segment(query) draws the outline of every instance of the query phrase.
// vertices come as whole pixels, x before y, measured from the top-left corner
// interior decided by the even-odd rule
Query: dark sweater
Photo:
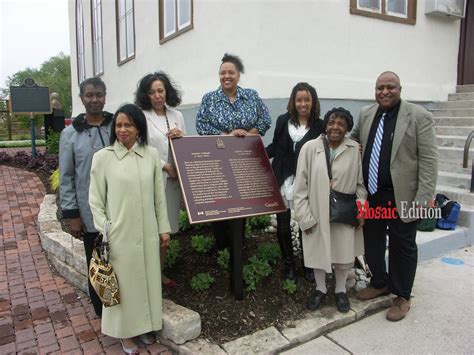
[[[323,121],[319,119],[314,121],[305,135],[300,141],[296,143],[295,149],[292,148],[294,144],[289,134],[288,125],[290,118],[290,114],[286,113],[280,116],[279,116],[277,120],[272,143],[265,148],[269,158],[273,158],[272,167],[279,186],[281,187],[286,179],[290,176],[296,174],[297,160],[302,146],[308,141],[317,138],[320,134],[324,132]]]

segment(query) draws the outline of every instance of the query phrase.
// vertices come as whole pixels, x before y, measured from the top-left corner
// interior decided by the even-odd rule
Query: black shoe
[[[318,290],[316,290],[310,297],[308,300],[307,305],[307,309],[311,311],[313,311],[317,310],[320,306],[321,302],[323,301],[326,296],[327,295]]]
[[[350,309],[350,303],[348,298],[345,292],[335,293],[335,298],[336,306],[339,312],[343,313],[347,313]]]

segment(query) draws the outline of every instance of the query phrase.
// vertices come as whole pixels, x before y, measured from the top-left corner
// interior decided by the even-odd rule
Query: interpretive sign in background
[[[51,112],[50,103],[50,97],[49,88],[36,85],[33,79],[27,78],[21,86],[10,86],[10,96],[11,112],[18,114],[26,114],[31,113],[42,114]]]
[[[190,223],[197,223],[245,217],[250,216],[281,212],[286,210],[273,172],[260,136],[256,135],[250,135],[245,137],[225,136],[188,136],[171,140],[171,146],[182,189]]]

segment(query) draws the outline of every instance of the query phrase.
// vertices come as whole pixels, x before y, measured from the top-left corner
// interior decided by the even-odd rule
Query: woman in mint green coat
[[[102,333],[121,340],[123,350],[127,353],[137,353],[138,349],[132,338],[138,336],[147,344],[155,341],[153,332],[162,329],[162,303],[160,263],[160,246],[168,246],[170,227],[168,219],[159,151],[147,145],[146,117],[136,105],[126,104],[115,113],[112,125],[111,146],[104,148],[93,156],[89,200],[96,228],[103,233],[104,223],[109,223],[110,260],[118,278],[121,302],[118,306],[103,307],[102,320]]]

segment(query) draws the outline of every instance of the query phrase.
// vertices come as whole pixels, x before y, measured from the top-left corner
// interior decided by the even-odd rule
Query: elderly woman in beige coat
[[[300,153],[297,166],[294,201],[296,218],[303,233],[303,253],[305,266],[313,269],[316,281],[316,291],[312,294],[307,303],[307,309],[312,310],[318,309],[327,292],[325,281],[326,273],[331,273],[334,266],[336,282],[335,296],[337,309],[341,312],[348,312],[350,308],[345,285],[349,271],[353,264],[355,256],[364,254],[362,232],[363,218],[359,219],[358,227],[337,223],[330,223],[329,208],[329,198],[330,184],[335,191],[351,194],[356,193],[358,200],[364,204],[367,194],[363,181],[361,159],[358,143],[344,136],[352,129],[353,119],[349,111],[342,108],[334,108],[325,115],[324,122],[326,135],[322,135],[316,139],[305,144]],[[332,174],[333,178],[331,184],[329,179],[323,139],[327,139],[329,148]]]
[[[124,353],[135,354],[139,351],[132,337],[140,336],[141,341],[146,344],[155,343],[154,332],[162,328],[162,294],[160,272],[160,246],[168,246],[170,227],[168,219],[159,151],[147,145],[147,128],[146,119],[142,111],[135,105],[128,104],[123,106],[115,113],[110,140],[111,146],[104,148],[93,156],[89,200],[95,226],[102,233],[106,222],[110,227],[109,239],[110,251],[110,261],[118,278],[121,303],[111,307],[103,307],[101,327],[102,333],[120,339]]]

